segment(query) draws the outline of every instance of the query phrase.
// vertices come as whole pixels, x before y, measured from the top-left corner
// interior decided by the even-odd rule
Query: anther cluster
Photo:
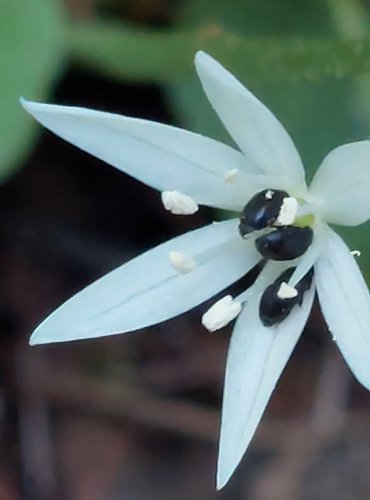
[[[248,238],[250,234],[258,232],[255,241],[255,245],[259,253],[267,260],[282,261],[290,261],[302,256],[309,248],[313,240],[313,229],[308,226],[301,227],[297,225],[280,225],[279,216],[285,201],[291,199],[287,192],[280,190],[266,189],[256,194],[245,206],[240,217],[239,232],[243,238]],[[281,298],[278,294],[281,284],[289,280],[295,268],[291,267],[280,275],[275,282],[266,289],[261,299],[259,312],[261,320],[265,326],[271,326],[280,323],[289,313],[296,304],[301,304],[304,292],[309,288],[312,280],[312,270],[295,286],[297,293],[295,297]]]

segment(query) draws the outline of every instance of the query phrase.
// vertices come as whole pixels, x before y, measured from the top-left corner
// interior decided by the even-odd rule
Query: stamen
[[[227,171],[226,172],[224,178],[224,182],[227,183],[233,183],[236,179],[237,173],[238,175],[239,170],[235,168],[234,168]]]
[[[178,215],[191,215],[197,212],[199,208],[195,200],[188,196],[184,194],[177,191],[163,191],[161,194],[161,198],[165,209],[173,214]]]
[[[268,259],[281,261],[294,259],[304,254],[308,249],[312,243],[313,239],[313,229],[306,227],[285,226],[277,228],[273,231],[265,235],[258,237],[255,241],[255,245],[257,249],[262,256]]]
[[[182,274],[186,274],[192,271],[196,267],[196,263],[191,257],[187,255],[182,252],[176,251],[171,251],[168,255],[169,261],[171,265],[178,273]]]
[[[294,267],[287,269],[270,285],[266,288],[261,297],[259,309],[259,315],[263,325],[268,327],[276,325],[282,322],[289,314],[294,307],[302,304],[303,298],[305,293],[311,286],[313,274],[313,268],[297,283],[296,287],[292,287],[287,284],[294,271]]]
[[[293,287],[288,285],[286,282],[282,282],[279,289],[278,288],[277,294],[278,298],[283,299],[289,299],[297,297],[298,293],[297,289]]]
[[[287,192],[279,190],[266,189],[253,196],[245,206],[240,217],[239,232],[243,238],[247,237],[249,233],[269,227],[273,226],[281,210],[284,199],[289,199],[289,196]]]
[[[231,295],[227,295],[215,303],[202,317],[202,325],[206,328],[211,332],[213,332],[224,327],[225,326],[238,316],[242,308],[240,302],[234,301]]]
[[[284,198],[280,209],[279,214],[275,222],[275,225],[284,226],[293,224],[297,214],[299,208],[299,204],[296,198],[291,197]]]
[[[268,189],[265,194],[265,199],[271,200],[273,197],[274,193],[275,192],[270,189]]]
[[[356,257],[360,257],[361,255],[361,251],[357,250],[354,250],[350,252],[352,255]]]

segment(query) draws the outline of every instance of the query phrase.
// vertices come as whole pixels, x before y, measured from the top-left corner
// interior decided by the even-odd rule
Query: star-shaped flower
[[[166,320],[191,309],[235,282],[263,259],[265,264],[254,285],[238,297],[224,296],[201,318],[208,330],[216,330],[238,316],[231,339],[226,368],[217,479],[218,488],[224,486],[239,463],[252,437],[278,379],[305,325],[316,292],[326,321],[335,341],[355,376],[365,387],[370,388],[370,307],[368,289],[352,254],[340,237],[329,227],[330,223],[353,226],[363,223],[370,217],[370,140],[339,146],[327,155],[308,189],[306,185],[302,161],[289,135],[270,111],[224,68],[205,53],[198,52],[195,65],[208,99],[238,146],[237,150],[206,137],[173,127],[144,120],[80,108],[49,105],[23,101],[24,107],[44,126],[73,144],[160,191],[165,208],[176,214],[193,214],[200,204],[240,212],[240,218],[212,224],[168,241],[114,270],[73,297],[47,318],[33,333],[30,344],[37,344],[98,337],[136,330]]]

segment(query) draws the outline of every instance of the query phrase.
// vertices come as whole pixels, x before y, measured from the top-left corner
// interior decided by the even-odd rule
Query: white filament
[[[237,168],[234,168],[227,171],[226,172],[224,177],[224,181],[227,183],[232,183],[234,182],[239,171]]]

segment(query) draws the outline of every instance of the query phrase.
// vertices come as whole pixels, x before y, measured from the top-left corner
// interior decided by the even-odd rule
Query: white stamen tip
[[[191,215],[197,212],[199,208],[195,200],[188,196],[184,194],[177,191],[163,191],[161,194],[161,198],[165,209],[173,214],[178,215]]]
[[[266,191],[265,195],[265,199],[267,199],[271,200],[274,194],[274,191],[273,191],[269,189],[269,190]]]
[[[299,206],[297,199],[293,197],[287,197],[283,199],[283,200],[278,217],[277,218],[275,224],[283,226],[286,225],[291,225],[294,221],[296,217]]]
[[[226,172],[224,177],[224,181],[227,183],[232,183],[234,182],[239,171],[238,169],[234,168],[227,171]]]
[[[288,285],[286,282],[282,282],[279,289],[277,293],[277,296],[281,299],[288,299],[296,297],[298,293],[297,289],[293,287]]]
[[[215,303],[202,317],[202,325],[206,328],[211,332],[213,332],[224,327],[225,326],[238,316],[242,308],[241,303],[233,300],[232,296],[227,295]]]
[[[352,255],[357,257],[361,256],[361,251],[357,250],[355,250],[351,251],[351,253]]]
[[[189,256],[181,252],[177,251],[171,251],[168,255],[169,261],[171,265],[177,272],[181,274],[185,274],[191,272],[196,266],[195,261]]]

